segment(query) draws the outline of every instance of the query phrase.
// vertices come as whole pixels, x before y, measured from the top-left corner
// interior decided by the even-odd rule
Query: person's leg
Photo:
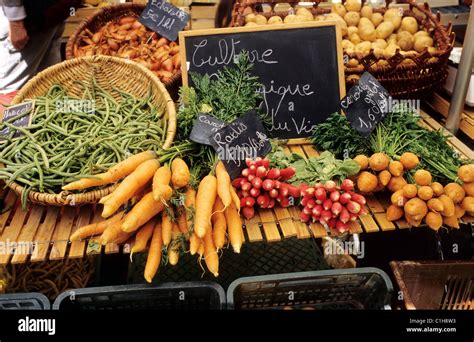
[[[55,32],[50,44],[47,52],[44,56],[38,68],[38,72],[43,70],[62,61],[61,54],[61,40],[65,25],[61,24],[55,27]]]

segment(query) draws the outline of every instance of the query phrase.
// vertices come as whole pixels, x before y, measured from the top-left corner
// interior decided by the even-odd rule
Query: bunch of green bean
[[[164,116],[164,106],[160,109],[152,103],[152,94],[145,98],[137,98],[130,94],[114,89],[121,96],[119,101],[98,85],[94,80],[89,87],[82,83],[84,90],[81,98],[68,96],[67,91],[59,85],[52,86],[46,96],[36,98],[31,125],[27,127],[16,127],[13,123],[18,117],[0,123],[0,129],[9,128],[9,136],[0,143],[0,163],[4,163],[4,168],[0,168],[0,178],[8,183],[15,182],[25,186],[24,199],[27,199],[27,192],[32,190],[51,193],[61,192],[61,186],[76,179],[93,175],[102,172],[118,162],[133,154],[147,150],[160,150],[166,137],[166,120]],[[66,103],[93,103],[92,110],[68,110]]]

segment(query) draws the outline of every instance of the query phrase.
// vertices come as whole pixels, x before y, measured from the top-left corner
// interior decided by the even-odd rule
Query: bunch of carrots
[[[202,179],[196,191],[191,184],[191,173],[186,163],[180,158],[173,159],[170,165],[161,165],[154,152],[146,151],[132,156],[116,165],[104,173],[96,175],[92,178],[84,178],[64,186],[63,190],[72,191],[119,182],[114,191],[100,200],[103,205],[102,217],[106,220],[79,228],[71,236],[71,241],[97,236],[96,240],[102,244],[132,242],[131,254],[144,251],[149,244],[144,276],[150,283],[158,271],[163,256],[172,265],[177,265],[180,254],[187,251],[188,244],[191,255],[199,254],[199,263],[203,258],[209,271],[217,277],[219,266],[218,251],[226,245],[226,233],[235,252],[239,253],[243,240],[242,224],[239,216],[240,202],[231,184],[230,178],[222,162],[218,162],[214,169],[215,175],[209,174]]]

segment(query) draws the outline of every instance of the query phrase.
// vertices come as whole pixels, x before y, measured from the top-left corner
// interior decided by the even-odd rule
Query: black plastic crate
[[[165,282],[194,281],[212,281],[218,283],[225,289],[235,280],[242,277],[273,274],[322,270],[329,269],[320,249],[313,238],[304,239],[290,238],[275,242],[258,242],[246,243],[242,246],[241,253],[237,254],[230,249],[225,249],[219,260],[219,274],[217,278],[208,272],[204,273],[198,262],[197,255],[192,256],[188,254],[181,257],[177,266],[161,265],[153,281],[153,285]],[[147,252],[133,255],[133,263],[130,263],[128,283],[144,283],[143,273],[146,262]],[[206,267],[203,259],[202,268]]]
[[[261,309],[318,309],[388,309],[394,287],[386,273],[376,268],[357,268],[355,269],[347,269],[292,273],[242,278],[238,279],[231,284],[227,292],[227,303],[228,309],[246,310]]]
[[[49,299],[44,295],[40,293],[15,293],[11,294],[0,294],[0,310],[50,310],[51,307]]]
[[[57,297],[53,304],[53,310],[73,311],[88,310],[216,310],[225,309],[225,293],[221,286],[217,284],[209,282],[183,282],[179,283],[167,283],[159,285],[128,285],[97,287],[71,290],[64,292]]]

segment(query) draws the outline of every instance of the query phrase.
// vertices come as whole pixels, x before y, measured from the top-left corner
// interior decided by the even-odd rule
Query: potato
[[[293,23],[297,22],[298,18],[297,16],[293,14],[290,14],[286,16],[283,21],[285,23]]]
[[[327,18],[325,16],[321,15],[317,15],[316,17],[315,15],[314,21],[323,21]]]
[[[409,32],[409,33],[414,34],[418,31],[418,24],[417,20],[413,17],[411,17],[407,16],[409,17],[404,17],[402,20],[400,28],[401,30]]]
[[[344,19],[345,21],[348,26],[354,26],[358,25],[360,18],[360,16],[358,12],[354,12],[350,11],[349,13],[348,11],[344,17]]]
[[[432,54],[437,51],[436,47],[428,47],[428,52]],[[437,62],[438,60],[438,58],[437,57],[433,57],[429,59],[428,62],[433,63]]]
[[[383,17],[384,17],[384,21],[388,21],[392,22],[395,28],[396,29],[397,29],[401,26],[402,16],[402,11],[398,9],[394,8],[391,8],[386,11]]]
[[[372,45],[371,47],[371,42],[367,41],[363,41],[355,46],[354,51],[357,52],[362,53],[366,53],[370,52]]]
[[[376,35],[378,39],[385,39],[390,36],[393,32],[395,28],[392,22],[382,22],[376,29]]]
[[[370,19],[373,24],[373,25],[377,27],[382,21],[383,23],[383,15],[380,13],[373,13]]]
[[[355,46],[354,45],[350,40],[344,39],[343,38],[341,45],[344,50],[349,48],[350,49],[354,49]]]
[[[359,66],[359,61],[357,59],[353,58],[351,58],[346,64],[347,67],[351,68],[355,68]],[[362,168],[361,166],[361,170],[363,170]]]
[[[251,22],[256,23],[256,15],[253,13],[251,13],[245,16],[245,23],[247,23]]]
[[[415,41],[418,37],[426,36],[424,37],[429,37],[429,35],[427,31],[421,30],[419,31],[415,33],[414,34]]]
[[[278,24],[282,24],[283,22],[282,18],[279,16],[273,16],[268,19],[268,25]]]
[[[372,47],[375,49],[378,48],[383,50],[384,49],[387,47],[387,42],[383,39],[376,39],[376,41],[372,43]]]
[[[351,34],[356,33],[358,34],[358,28],[354,26],[349,26],[347,29],[347,35],[349,38]]]
[[[422,52],[425,48],[432,47],[433,45],[433,39],[430,37],[425,37],[421,36],[423,37],[418,37],[415,41],[414,46],[414,50],[418,52]]]
[[[255,16],[255,22],[259,25],[265,25],[267,24],[267,20],[266,17],[260,14],[259,14]]]
[[[351,11],[360,12],[361,10],[361,6],[362,6],[360,1],[356,0],[347,0],[345,3],[345,7],[347,11]]]
[[[464,199],[465,195],[465,190],[458,184],[453,182],[448,184],[444,187],[444,192],[455,204],[459,203]]]
[[[400,47],[403,51],[403,52],[407,52],[412,50],[413,49],[414,41],[413,39],[408,38],[406,39],[402,39],[397,42]]]
[[[332,13],[335,13],[342,17],[344,17],[347,12],[346,9],[343,4],[339,3],[340,4],[333,4],[331,10]]]
[[[351,74],[353,75],[348,75],[350,76],[346,77],[346,81],[351,82],[349,81],[353,81],[357,82],[360,78],[360,75],[355,74]]]
[[[255,22],[247,22],[245,25],[246,27],[255,26],[260,26]]]
[[[397,44],[389,43],[387,47],[384,50],[385,55],[388,56],[392,57],[391,56],[395,55],[397,49],[401,49],[400,48]]]
[[[394,33],[392,33],[386,40],[388,45],[393,44],[397,44],[397,35]]]
[[[311,11],[306,8],[302,7],[297,9],[295,14],[298,15],[313,16]]]
[[[364,17],[370,19],[372,17],[373,13],[373,9],[371,5],[365,5],[361,8],[360,13],[361,17]]]
[[[339,14],[334,13],[330,13],[326,16],[326,20],[336,21],[340,23],[342,36],[345,36],[347,33],[347,25],[343,18],[338,15]]]
[[[361,27],[362,27],[366,25],[369,25],[375,28],[374,24],[367,18],[362,17],[362,19],[361,17],[358,24],[358,28],[360,31]]]
[[[362,42],[362,40],[358,34],[357,33],[353,33],[349,38],[352,43],[356,45]]]
[[[295,22],[297,23],[308,22],[313,21],[313,17],[308,15],[304,15],[298,14],[300,15],[296,15],[296,17]]]
[[[377,61],[377,66],[380,67],[385,67],[389,65],[388,61],[381,59],[382,60]],[[385,48],[384,51],[384,55],[386,54],[385,52]]]
[[[359,36],[365,41],[367,41],[372,42],[376,40],[377,36],[376,37],[376,32],[373,26],[367,25],[365,25],[359,28]]]

